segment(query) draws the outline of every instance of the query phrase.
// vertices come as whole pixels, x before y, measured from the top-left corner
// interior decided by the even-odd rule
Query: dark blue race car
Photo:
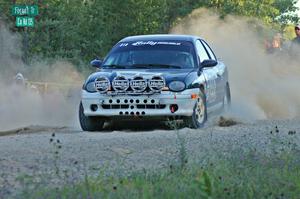
[[[209,113],[223,109],[230,104],[230,89],[228,79],[228,73],[225,65],[217,59],[213,51],[207,43],[199,37],[186,35],[171,35],[148,35],[127,37],[118,42],[112,49],[103,61],[98,59],[92,61],[91,64],[100,70],[92,74],[88,77],[83,86],[82,93],[82,100],[80,104],[79,114],[80,124],[84,131],[99,131],[103,129],[104,122],[118,120],[134,120],[138,119],[163,120],[175,119],[184,121],[186,125],[192,128],[198,128],[202,127],[208,117]]]

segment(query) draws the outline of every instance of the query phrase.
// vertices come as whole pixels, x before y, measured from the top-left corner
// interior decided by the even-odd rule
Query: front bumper
[[[199,93],[199,89],[189,89],[177,93],[169,91],[163,91],[160,93],[149,95],[139,95],[135,96],[131,95],[112,95],[96,93],[90,93],[82,89],[82,103],[84,110],[84,114],[87,116],[98,116],[111,117],[120,116],[124,117],[137,116],[149,117],[162,116],[191,116]]]

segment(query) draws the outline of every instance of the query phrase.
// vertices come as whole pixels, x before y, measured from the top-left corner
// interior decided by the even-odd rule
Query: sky
[[[296,4],[299,9],[298,11],[298,15],[300,18],[300,0],[298,0],[297,4]]]

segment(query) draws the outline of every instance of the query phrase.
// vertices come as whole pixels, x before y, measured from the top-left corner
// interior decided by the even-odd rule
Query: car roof
[[[185,35],[167,34],[154,34],[152,35],[144,35],[130,36],[123,39],[119,42],[132,42],[136,41],[157,40],[162,41],[169,40],[184,41],[188,41],[192,42],[197,39],[200,39],[200,37],[191,35]]]

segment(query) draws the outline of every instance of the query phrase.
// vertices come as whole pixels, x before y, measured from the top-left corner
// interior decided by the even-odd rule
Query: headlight
[[[185,88],[185,83],[181,81],[172,81],[169,85],[169,89],[172,91],[179,92],[184,90]]]
[[[97,91],[95,87],[95,82],[93,81],[91,82],[89,82],[85,87],[86,91],[91,92],[96,92]]]

